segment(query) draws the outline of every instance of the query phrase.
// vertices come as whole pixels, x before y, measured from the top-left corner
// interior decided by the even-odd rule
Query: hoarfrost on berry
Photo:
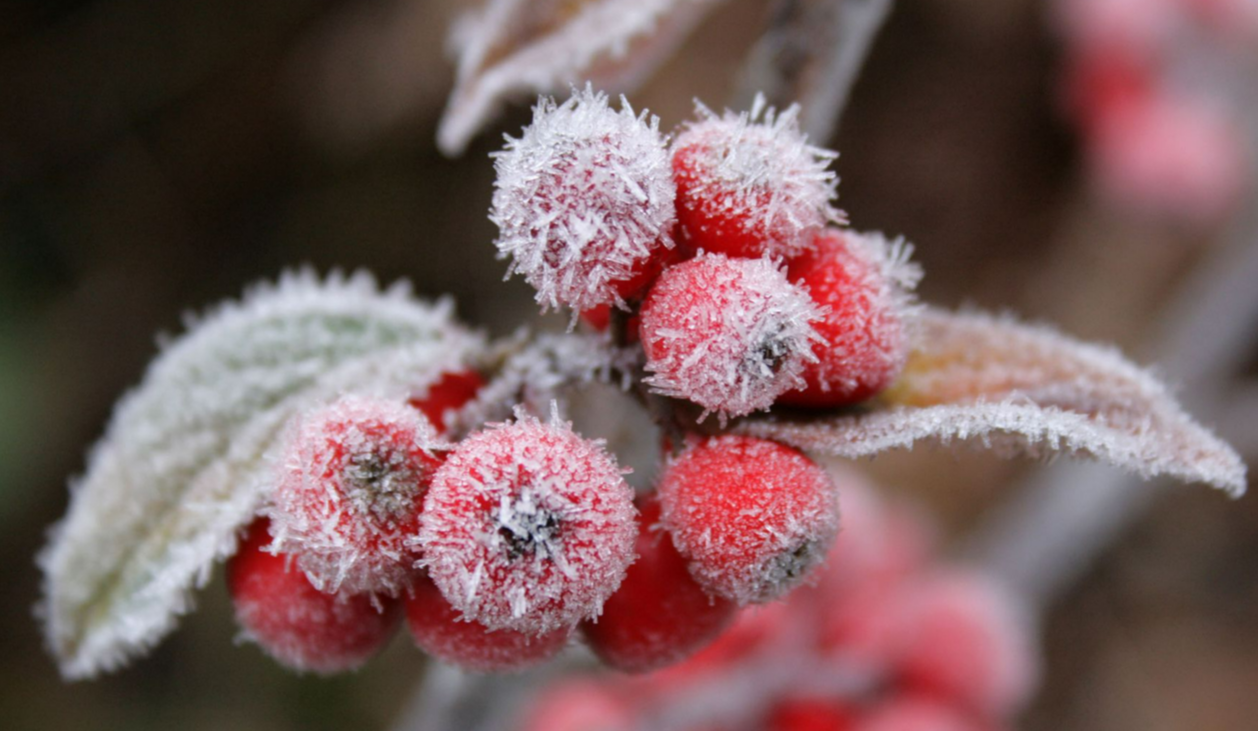
[[[495,243],[502,257],[513,259],[508,274],[519,273],[537,290],[536,300],[545,307],[571,306],[579,311],[622,300],[618,285],[633,279],[662,250],[673,246],[671,232],[675,219],[675,192],[663,136],[659,134],[657,118],[634,114],[624,99],[619,113],[608,106],[607,96],[586,86],[560,105],[545,97],[535,106],[533,122],[518,139],[509,139],[505,149],[494,156],[497,178],[490,218],[501,230]]]
[[[690,247],[744,257],[797,255],[809,247],[814,234],[829,222],[843,222],[842,214],[833,207],[837,177],[828,167],[838,154],[810,145],[798,126],[799,107],[794,105],[778,115],[772,108],[765,110],[763,97],[758,97],[751,111],[737,114],[728,111],[719,117],[699,103],[696,107],[701,121],[692,123],[673,141],[672,164],[677,185],[678,221]]]
[[[439,469],[426,496],[418,542],[424,553],[423,561],[434,583],[464,617],[493,629],[509,629],[532,634],[546,633],[598,615],[605,600],[619,585],[632,558],[636,531],[632,493],[615,461],[598,442],[585,439],[557,420],[546,423],[522,414],[516,422],[495,425],[462,441]]]
[[[823,315],[804,290],[790,283],[775,264],[765,259],[737,259],[715,254],[704,254],[666,271],[653,287],[642,309],[640,329],[651,375],[644,381],[660,394],[692,401],[723,416],[740,416],[769,407],[782,392],[805,385],[802,376],[805,362],[814,358],[811,345],[818,337],[812,325]]]
[[[406,541],[417,531],[423,492],[440,462],[433,450],[447,448],[423,413],[402,402],[348,396],[295,420],[285,448],[270,511],[274,540],[272,551],[291,554],[316,587],[327,592],[380,592],[396,596],[409,584],[418,555]]]

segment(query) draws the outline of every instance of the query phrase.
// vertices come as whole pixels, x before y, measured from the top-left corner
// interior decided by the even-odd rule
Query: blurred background
[[[359,674],[329,680],[291,676],[250,646],[239,646],[220,576],[200,595],[198,609],[149,657],[102,680],[65,684],[44,650],[33,608],[41,591],[34,558],[67,503],[67,479],[80,471],[118,396],[138,382],[156,350],[154,334],[179,332],[182,314],[239,294],[243,286],[295,265],[371,269],[384,281],[406,276],[424,296],[452,292],[465,319],[498,336],[537,319],[530,290],[519,279],[504,283],[487,214],[494,176],[488,154],[529,121],[528,104],[515,104],[455,160],[439,154],[433,139],[455,72],[444,51],[448,25],[466,4],[448,0],[10,0],[0,6],[0,558],[6,567],[0,618],[0,711],[10,729],[283,729],[386,728],[423,672],[424,661],[403,636]],[[1085,338],[1114,342],[1146,364],[1166,314],[1194,269],[1240,237],[1258,246],[1245,152],[1171,131],[1083,123],[1093,95],[1124,94],[1131,79],[1088,73],[1075,12],[1044,0],[901,0],[878,36],[831,147],[839,149],[840,202],[856,227],[906,236],[927,274],[919,293],[929,303],[1013,311]],[[1046,683],[1018,726],[1027,729],[1241,729],[1258,717],[1258,501],[1233,501],[1201,487],[1176,487],[1165,491],[1080,578],[1051,601],[1043,635]],[[770,0],[722,2],[632,99],[672,127],[689,116],[695,96],[717,108],[731,98],[736,70],[770,17]],[[928,449],[868,463],[885,487],[926,501],[952,536],[963,537],[1038,464]],[[1201,27],[1176,41],[1174,73],[1185,84],[1255,91],[1258,19],[1250,36]],[[1245,385],[1258,354],[1249,339],[1232,397],[1195,412],[1252,460],[1258,456],[1258,391]],[[1159,166],[1116,144],[1141,134],[1193,162],[1213,153],[1221,162],[1192,179],[1149,188]],[[1228,98],[1241,139],[1253,140],[1255,100]],[[1200,203],[1173,210],[1189,190],[1204,188]]]

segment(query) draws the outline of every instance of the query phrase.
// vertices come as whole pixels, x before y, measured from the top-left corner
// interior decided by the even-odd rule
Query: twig
[[[797,101],[802,107],[801,124],[805,133],[817,144],[825,144],[835,131],[855,82],[876,36],[892,7],[892,0],[778,0],[774,7],[769,28],[749,53],[740,72],[734,108],[749,108],[756,93],[763,93],[769,102],[781,108]]]

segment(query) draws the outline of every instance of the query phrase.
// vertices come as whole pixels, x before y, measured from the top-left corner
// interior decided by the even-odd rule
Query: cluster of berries
[[[549,658],[578,634],[608,666],[641,672],[679,661],[716,638],[742,607],[777,599],[802,583],[827,556],[838,529],[837,493],[827,473],[800,451],[775,442],[731,434],[671,433],[654,490],[636,497],[602,443],[584,438],[554,414],[547,424],[519,409],[516,418],[450,442],[445,415],[475,399],[482,379],[472,372],[448,374],[408,403],[348,396],[290,425],[269,506],[229,567],[229,583],[245,633],[287,665],[326,673],[357,666],[386,641],[404,613],[417,645],[440,659],[475,670],[513,670]],[[491,217],[502,228],[498,246],[538,290],[539,302],[589,314],[600,307],[617,307],[622,345],[636,332],[644,359],[642,382],[662,395],[686,399],[725,420],[781,403],[827,407],[866,399],[888,385],[906,358],[908,294],[917,277],[901,246],[838,229],[831,154],[806,144],[792,111],[716,116],[706,110],[668,146],[652,119],[608,108],[606,97],[587,89],[560,106],[544,99],[535,110],[534,124],[497,156],[498,180]]]
[[[1009,719],[1024,705],[1036,682],[1037,664],[1029,631],[1012,600],[981,574],[936,562],[930,531],[918,513],[902,505],[883,503],[860,480],[840,478],[845,500],[844,529],[815,585],[795,590],[786,601],[746,610],[722,637],[686,661],[652,675],[570,679],[553,683],[536,699],[519,727],[524,731],[629,731],[642,728],[671,728],[716,731],[989,731],[1008,727]],[[755,685],[738,682],[754,669]],[[702,695],[702,708],[693,701]]]
[[[659,394],[684,399],[724,418],[741,416],[779,404],[830,408],[865,400],[887,386],[902,366],[907,352],[908,293],[920,275],[906,260],[907,248],[873,234],[859,234],[835,227],[843,218],[834,207],[836,176],[827,168],[836,155],[808,144],[797,125],[797,107],[778,114],[758,101],[750,113],[716,115],[705,108],[670,141],[658,131],[658,119],[635,115],[624,100],[619,113],[609,107],[606,96],[585,88],[560,105],[544,99],[535,107],[533,124],[496,155],[497,184],[490,218],[499,225],[498,250],[532,284],[543,307],[569,306],[597,329],[609,326],[612,308],[623,311],[624,341],[640,341],[645,356],[646,384]]]
[[[1246,186],[1251,183],[1254,150],[1247,150],[1237,110],[1228,108],[1225,74],[1215,73],[1203,84],[1192,69],[1233,66],[1238,79],[1245,77],[1244,65],[1253,63],[1252,49],[1258,38],[1258,4],[1250,0],[1059,0],[1058,11],[1067,44],[1065,90],[1067,111],[1080,126],[1095,179],[1104,193],[1126,207],[1203,223],[1214,222],[1234,208]]]

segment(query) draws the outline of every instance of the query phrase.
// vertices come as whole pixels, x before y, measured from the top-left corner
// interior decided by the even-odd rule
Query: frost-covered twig
[[[741,70],[734,108],[747,108],[757,92],[763,92],[772,104],[784,109],[795,101],[802,105],[801,126],[812,141],[827,141],[837,127],[852,88],[878,32],[890,11],[893,0],[779,0],[774,7],[770,27],[750,52]]]
[[[966,553],[1001,580],[1034,610],[1042,611],[1090,566],[1095,557],[1160,494],[1133,478],[1098,464],[1067,464],[1039,473],[994,513],[971,539]],[[1256,200],[1236,223],[1226,245],[1198,265],[1166,311],[1161,328],[1146,351],[1163,372],[1181,386],[1183,399],[1205,415],[1220,414],[1233,376],[1243,364],[1258,332],[1258,225],[1258,204]]]

